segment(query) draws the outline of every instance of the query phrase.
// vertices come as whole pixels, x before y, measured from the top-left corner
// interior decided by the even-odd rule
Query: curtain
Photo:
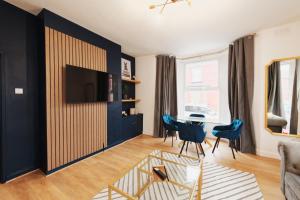
[[[229,107],[232,121],[234,119],[239,119],[243,120],[244,124],[242,132],[240,139],[236,141],[236,145],[239,150],[244,153],[255,153],[256,149],[255,144],[255,138],[253,129],[252,112],[253,93],[254,81],[254,36],[247,36],[237,40],[231,45],[229,46],[228,85],[228,89]]]
[[[296,63],[294,77],[293,85],[292,98],[291,114],[290,123],[290,134],[297,134],[298,124],[298,82],[298,70],[299,60],[296,60]]]
[[[268,69],[268,112],[272,113],[275,115],[279,116],[284,117],[283,105],[282,104],[281,85],[281,79],[280,66],[280,62],[275,62],[271,64]]]
[[[155,94],[154,129],[154,137],[163,137],[165,133],[164,132],[163,124],[161,119],[163,114],[169,114],[172,116],[177,116],[177,91],[176,68],[176,57],[165,55],[158,55],[156,58],[156,88]]]

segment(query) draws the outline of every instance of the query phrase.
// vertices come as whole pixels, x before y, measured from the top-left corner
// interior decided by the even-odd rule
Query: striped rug
[[[212,163],[204,163],[203,168],[202,190],[201,197],[202,200],[219,200],[223,199],[234,200],[262,200],[263,196],[257,183],[255,175],[247,172],[244,172]]]
[[[254,174],[233,169],[212,163],[206,162],[203,166],[203,178],[201,200],[224,200],[226,199],[231,200],[262,200],[263,196],[258,185]],[[178,188],[167,182],[160,182],[158,183],[154,183],[140,199],[143,200],[183,200],[187,199],[189,195],[188,191],[181,188]],[[132,195],[137,191],[137,187],[134,181],[137,175],[137,167],[135,167],[122,178],[113,185]],[[108,190],[106,187],[92,199],[95,200],[108,200]],[[171,155],[168,159],[169,159],[191,165],[196,165],[195,162],[183,157],[179,158]],[[127,199],[117,193],[113,192],[112,199],[123,200]],[[159,151],[155,151],[151,154],[157,154]],[[173,172],[168,171],[169,175]],[[144,177],[145,181],[146,177]]]

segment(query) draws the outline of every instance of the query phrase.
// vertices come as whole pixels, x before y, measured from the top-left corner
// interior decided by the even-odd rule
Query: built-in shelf
[[[123,99],[122,102],[129,102],[127,103],[134,102],[139,102],[141,100],[139,99],[125,99],[127,100]]]
[[[142,82],[139,80],[134,80],[122,79],[122,81],[132,83],[138,84]]]

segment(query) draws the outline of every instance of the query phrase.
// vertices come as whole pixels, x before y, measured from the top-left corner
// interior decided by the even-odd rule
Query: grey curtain
[[[290,134],[297,134],[298,124],[298,98],[297,94],[298,86],[298,73],[297,66],[298,68],[298,63],[296,63],[295,70],[293,85],[292,102],[291,111],[290,128]],[[296,62],[299,62],[299,60],[296,60]]]
[[[280,66],[280,62],[275,62],[269,66],[268,71],[268,112],[272,113],[275,115],[279,116],[284,117],[283,105],[282,104],[281,85],[281,79]]]
[[[229,107],[232,121],[234,119],[239,119],[243,120],[244,124],[242,132],[240,139],[236,141],[236,145],[241,152],[248,153],[254,153],[254,155],[256,151],[255,142],[255,137],[253,129],[252,114],[253,91],[254,83],[254,36],[248,36],[236,40],[233,44],[229,46],[229,62],[228,85]]]
[[[171,56],[163,55],[158,55],[156,58],[156,88],[155,94],[154,129],[154,137],[163,137],[164,133],[163,124],[161,119],[163,114],[169,114],[172,116],[177,116],[177,91],[176,68],[176,58]]]

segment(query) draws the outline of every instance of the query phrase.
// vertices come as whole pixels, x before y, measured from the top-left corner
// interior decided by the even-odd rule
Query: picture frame
[[[121,73],[122,79],[131,80],[131,61],[124,58],[121,58]]]

